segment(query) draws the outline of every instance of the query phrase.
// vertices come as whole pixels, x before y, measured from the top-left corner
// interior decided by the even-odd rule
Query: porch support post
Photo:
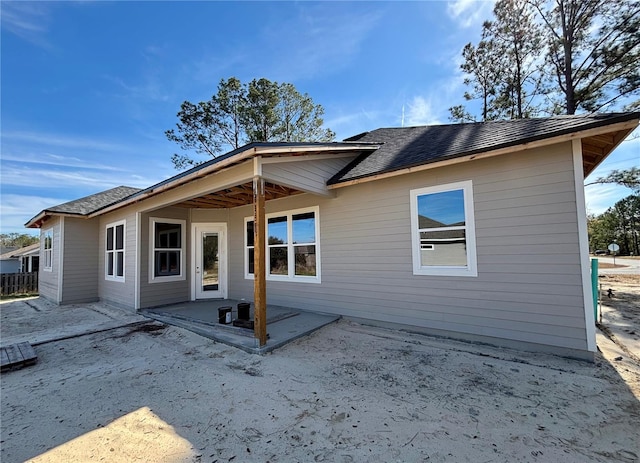
[[[266,260],[265,234],[266,230],[265,213],[265,195],[264,180],[257,175],[253,180],[254,212],[254,335],[259,341],[260,348],[265,345],[267,340],[266,323],[266,271],[265,266]]]

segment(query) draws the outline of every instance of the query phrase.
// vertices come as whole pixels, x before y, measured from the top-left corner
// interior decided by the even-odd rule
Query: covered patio
[[[237,326],[232,323],[221,323],[220,314],[226,312],[225,308],[231,308],[231,321],[238,320],[238,305],[246,302],[229,298],[223,300],[201,300],[141,310],[138,312],[144,316],[171,325],[181,327],[218,342],[238,348],[250,353],[263,354],[272,351],[338,320],[340,316],[307,311],[269,304],[266,308],[266,336],[270,342],[261,345],[259,338],[255,337],[254,328]],[[250,304],[249,320],[253,322],[255,315],[254,305]]]

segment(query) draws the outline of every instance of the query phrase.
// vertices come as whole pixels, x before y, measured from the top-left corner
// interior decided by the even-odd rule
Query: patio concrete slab
[[[281,306],[267,305],[267,331],[268,339],[266,345],[259,346],[253,330],[227,324],[219,323],[219,308],[232,307],[232,320],[237,319],[237,306],[242,300],[219,300],[197,301],[149,309],[140,310],[140,315],[168,324],[181,327],[213,340],[238,348],[250,353],[263,354],[274,350],[340,319],[339,315],[326,314],[305,311]],[[253,305],[251,305],[250,320],[254,316]]]

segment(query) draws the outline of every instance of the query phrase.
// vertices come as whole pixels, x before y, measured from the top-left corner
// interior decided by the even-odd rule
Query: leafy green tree
[[[632,0],[498,0],[494,9],[494,18],[484,24],[481,38],[477,46],[467,44],[462,53],[464,60],[462,69],[466,74],[465,84],[471,87],[471,92],[464,92],[465,101],[480,100],[481,120],[530,117],[540,111],[552,114],[574,114],[578,112],[593,112],[627,103],[627,109],[637,108],[640,86],[640,1]],[[473,117],[464,107],[455,106],[450,109],[452,120],[465,120]]]
[[[277,126],[279,121],[276,109],[279,102],[279,86],[277,82],[272,82],[264,78],[257,80],[253,80],[247,85],[246,100],[246,106],[243,113],[243,121],[246,133],[250,141],[261,141],[265,142],[274,141],[280,141]]]
[[[535,116],[537,112],[536,103],[543,89],[543,80],[541,70],[542,63],[539,59],[539,54],[543,40],[541,29],[535,19],[535,9],[528,3],[522,0],[500,0],[495,4],[494,11],[495,20],[485,22],[483,26],[485,40],[490,37],[495,44],[502,71],[502,76],[497,86],[497,93],[498,97],[496,101],[501,117],[516,119]]]
[[[588,228],[590,248],[593,252],[597,249],[607,249],[608,245],[615,242],[620,246],[619,254],[624,255],[640,255],[640,195],[631,195],[619,201],[602,214],[598,216],[590,216],[588,219]]]
[[[301,95],[292,84],[272,82],[265,78],[255,79],[245,85],[235,77],[219,81],[217,92],[210,100],[195,104],[188,101],[183,102],[177,116],[179,120],[175,128],[165,132],[168,139],[177,143],[186,153],[172,155],[172,160],[176,169],[182,169],[200,163],[190,156],[189,152],[214,157],[227,149],[235,149],[248,142],[261,141],[269,142],[286,141],[300,142],[307,141],[332,141],[336,136],[331,130],[322,128],[324,110],[321,105],[316,105],[307,94]]]
[[[546,34],[548,74],[556,83],[556,89],[562,98],[550,110],[574,115],[579,110],[594,112],[612,104],[621,98],[637,95],[640,87],[640,68],[638,64],[640,57],[640,2],[633,0],[527,0],[537,11]]]
[[[481,106],[481,120],[485,121],[495,119],[497,84],[502,77],[502,70],[499,64],[498,53],[494,41],[482,39],[475,47],[471,42],[464,46],[463,53],[464,62],[459,67],[467,74],[463,83],[472,89],[464,93],[465,101],[480,100]],[[448,109],[451,114],[450,119],[460,122],[466,122],[473,118],[461,104]]]
[[[4,247],[11,247],[20,248],[28,246],[39,242],[39,238],[37,236],[33,236],[26,234],[21,234],[13,232],[15,233],[0,234],[0,244]]]
[[[320,104],[314,104],[312,98],[307,94],[300,94],[292,84],[284,83],[279,86],[279,104],[276,111],[280,122],[280,127],[278,131],[279,137],[282,141],[293,142],[315,142],[332,141],[335,137],[335,133],[329,129],[322,128],[323,121],[324,109]]]

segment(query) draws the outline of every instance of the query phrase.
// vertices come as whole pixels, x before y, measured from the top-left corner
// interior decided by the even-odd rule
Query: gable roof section
[[[0,260],[5,260],[14,258],[16,259],[21,256],[25,256],[39,253],[40,244],[39,242],[28,246],[4,253],[0,256]]]
[[[49,215],[64,215],[91,218],[135,203],[257,157],[267,158],[272,157],[315,155],[334,153],[351,153],[356,157],[326,183],[331,189],[388,175],[396,175],[447,163],[471,160],[477,157],[497,155],[573,139],[582,139],[584,172],[586,176],[640,123],[640,112],[570,116],[560,116],[545,118],[401,128],[383,128],[357,135],[340,142],[318,143],[253,142],[144,189],[121,186],[44,210],[25,224],[30,228],[40,227]]]
[[[38,226],[47,216],[55,215],[76,216],[86,216],[125,199],[141,190],[138,188],[123,186],[119,186],[114,188],[88,196],[49,208],[44,210],[25,225],[28,227]]]
[[[340,153],[352,153],[356,156],[363,152],[369,152],[378,148],[380,144],[354,141],[351,142],[253,142],[187,170],[147,188],[139,191],[124,199],[91,214],[91,217],[144,200],[150,197],[188,183],[199,178],[205,177],[233,166],[238,165],[259,156],[264,158],[288,156],[297,157],[305,155]]]
[[[344,141],[378,143],[382,146],[370,154],[364,153],[349,164],[328,181],[328,185],[335,185],[433,163],[519,146],[570,135],[615,124],[635,121],[635,125],[624,132],[625,137],[637,124],[640,113],[614,113],[604,114],[569,116],[559,116],[547,118],[514,120],[399,128],[383,128],[361,134]],[[618,144],[613,142],[610,149],[602,155],[602,159]],[[599,161],[593,163],[592,170]]]

